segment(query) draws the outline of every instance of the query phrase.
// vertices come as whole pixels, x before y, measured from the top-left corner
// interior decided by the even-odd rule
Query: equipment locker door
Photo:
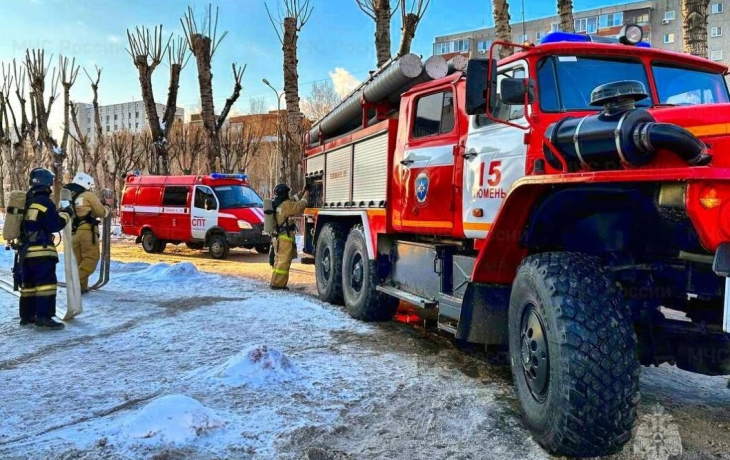
[[[191,215],[191,231],[193,239],[204,240],[206,234],[209,229],[217,225],[218,221],[218,212],[219,206],[217,198],[210,187],[202,185],[197,185],[194,190],[193,203]]]
[[[525,131],[520,128],[492,121],[483,115],[470,117],[470,131],[467,139],[463,175],[463,223],[464,233],[467,238],[485,238],[492,226],[509,189],[513,183],[525,175],[526,159]],[[496,118],[506,120],[516,124],[527,126],[523,105],[508,105],[502,104],[498,94],[498,104],[495,114]],[[507,77],[516,78],[527,78],[527,64],[523,61],[518,61],[505,68],[501,68],[498,77],[498,82]]]
[[[454,227],[454,218],[456,209],[453,182],[455,145],[458,143],[459,133],[457,118],[454,113],[456,92],[454,86],[447,89],[442,88],[419,96],[414,100],[408,136],[400,163],[396,167],[399,173],[399,202],[395,203],[394,223],[395,228],[415,231],[427,231],[436,234],[451,234]]]

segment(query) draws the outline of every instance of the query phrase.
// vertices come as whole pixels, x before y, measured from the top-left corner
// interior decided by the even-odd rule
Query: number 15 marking
[[[489,166],[487,183],[490,187],[494,187],[498,185],[501,181],[502,175],[500,170],[501,166],[501,160],[497,161],[492,161]],[[480,171],[480,179],[479,186],[483,188],[484,184],[485,172],[484,172],[486,164],[481,162]]]

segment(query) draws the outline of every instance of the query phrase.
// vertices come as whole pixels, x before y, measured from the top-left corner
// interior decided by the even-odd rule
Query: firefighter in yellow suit
[[[289,278],[289,272],[291,264],[297,253],[295,235],[296,227],[290,218],[300,215],[308,205],[309,193],[309,187],[305,186],[300,195],[293,198],[288,197],[291,190],[286,184],[278,184],[274,190],[275,197],[272,204],[275,211],[275,218],[278,231],[276,237],[272,238],[272,244],[275,250],[275,257],[270,288],[275,290],[286,289]]]
[[[64,186],[71,191],[75,215],[73,226],[73,250],[79,269],[80,288],[82,294],[89,292],[88,284],[90,276],[94,273],[100,258],[99,239],[99,220],[108,216],[110,210],[90,191],[94,186],[94,180],[89,174],[78,172],[71,183]]]

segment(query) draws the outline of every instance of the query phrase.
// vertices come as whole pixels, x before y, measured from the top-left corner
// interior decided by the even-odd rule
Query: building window
[[[671,10],[673,11],[666,11],[664,16],[664,20],[667,21],[671,21],[675,20],[676,14],[675,16],[675,11]]]
[[[87,128],[87,133],[88,135],[91,131],[91,128]]]
[[[668,34],[665,34],[664,37],[664,43],[667,44],[674,43],[675,39],[675,35],[672,33]]]
[[[636,24],[641,25],[648,24],[650,20],[649,15],[648,13],[647,13],[634,17],[633,23]]]
[[[710,54],[710,59],[714,61],[721,61],[723,58],[723,50],[719,49],[721,50],[712,50]]]
[[[114,127],[114,131],[117,131],[118,129],[118,125],[115,124]]]
[[[722,35],[722,27],[720,26],[716,27],[712,27],[711,30],[711,37],[721,37]]]
[[[453,94],[450,92],[443,92],[423,97],[417,101],[416,116],[412,134],[413,138],[419,138],[449,133],[454,129],[454,113]]]
[[[139,128],[139,124],[137,123],[135,123],[135,128]]]
[[[598,28],[609,28],[623,25],[623,15],[622,11],[617,13],[600,15],[599,17],[599,21]]]
[[[109,127],[110,128],[108,124],[106,127],[106,132],[109,132],[110,131]]]
[[[106,117],[106,121],[109,122],[110,120],[110,116],[107,115]]]
[[[587,18],[583,18],[581,19],[575,19],[574,22],[574,28],[576,33],[581,32],[586,32],[587,28]]]
[[[721,3],[711,4],[711,14],[718,14],[723,12],[723,4]]]
[[[135,118],[139,118],[139,112],[135,112]]]
[[[586,32],[590,34],[592,33],[596,33],[597,32],[597,28],[598,22],[596,17],[589,17],[591,18],[587,18],[587,25]]]
[[[552,22],[554,23],[551,23],[551,32],[555,32],[560,31],[560,23],[556,22]]]
[[[544,35],[544,33],[542,32],[536,32],[535,39],[536,37],[536,41],[537,41],[541,40]]]
[[[491,40],[480,40],[482,41],[478,41],[477,46],[478,52],[483,53],[488,53],[489,49],[491,48],[492,42]]]

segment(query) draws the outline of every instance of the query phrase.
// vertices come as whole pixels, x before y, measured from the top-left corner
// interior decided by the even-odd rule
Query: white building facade
[[[148,125],[143,101],[139,101],[103,106],[99,106],[101,120],[102,132],[105,135],[124,130],[135,133],[139,132],[143,132],[148,129]],[[76,103],[75,105],[77,112],[80,134],[88,136],[89,142],[93,143],[96,137],[93,105],[88,103]],[[177,106],[175,117],[177,122],[184,123],[184,109]],[[157,103],[156,106],[158,117],[162,119],[167,106]]]

